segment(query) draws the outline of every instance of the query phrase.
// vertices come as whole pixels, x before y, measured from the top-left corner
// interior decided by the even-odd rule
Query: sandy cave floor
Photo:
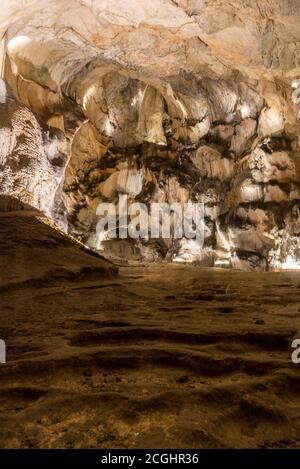
[[[300,334],[300,273],[244,273],[184,266],[165,266],[121,268],[119,276],[105,270],[108,265],[79,249],[32,214],[12,216],[2,213],[0,217],[0,251],[1,259],[0,308],[1,312],[0,337],[7,343],[7,363],[0,366],[0,447],[5,448],[59,447],[64,448],[102,448],[177,447],[196,448],[227,447],[300,447],[300,366],[291,363],[291,341]]]

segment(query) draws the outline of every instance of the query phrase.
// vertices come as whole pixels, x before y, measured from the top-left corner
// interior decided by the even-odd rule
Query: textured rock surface
[[[298,107],[292,102],[293,82],[300,74],[299,33],[300,6],[297,0],[250,1],[202,0],[109,1],[99,0],[57,1],[53,0],[17,2],[5,0],[0,16],[1,58],[0,62],[9,97],[1,90],[2,101],[13,99],[30,109],[35,135],[32,161],[20,172],[8,162],[8,143],[0,155],[4,165],[1,190],[43,209],[71,233],[95,249],[101,248],[108,255],[117,259],[142,260],[172,259],[194,261],[207,265],[224,265],[242,268],[279,268],[300,263],[297,229],[300,204],[299,123],[297,119]],[[102,201],[116,203],[120,191],[141,202],[205,202],[205,245],[200,253],[190,240],[126,241],[122,240],[106,241],[100,246],[96,238],[97,206]],[[143,186],[133,195],[130,181],[139,173]],[[14,124],[5,125],[0,121],[4,140],[8,139]],[[40,201],[43,186],[45,191],[44,203]],[[29,194],[24,199],[23,186]]]
[[[156,265],[145,268],[120,268],[120,276],[108,277],[109,270],[100,260],[85,253],[35,216],[12,212],[0,214],[0,255],[5,261],[6,269],[0,271],[0,303],[1,313],[0,336],[7,340],[7,364],[0,367],[1,434],[0,443],[2,448],[290,448],[300,448],[299,433],[300,429],[299,366],[291,362],[292,340],[299,337],[300,278],[297,272],[237,272],[178,265]]]
[[[299,369],[292,357],[294,339],[299,339],[300,281],[298,272],[239,272],[209,267],[220,266],[248,269],[300,268],[300,230],[299,119],[300,115],[299,0],[26,0],[1,0],[0,17],[0,338],[7,343],[7,363],[0,366],[0,446],[4,448],[102,447],[133,448],[300,447]],[[163,237],[147,240],[109,240],[97,236],[100,202],[110,203],[117,211],[119,195],[144,204],[141,210],[144,217],[151,202],[183,204],[188,201],[205,203],[205,238],[202,250],[194,240]],[[140,264],[118,269],[77,240],[115,260]],[[179,265],[168,261],[194,262],[200,265]],[[145,261],[162,261],[157,264],[142,266]]]
[[[58,188],[63,175],[63,169],[67,156],[60,152],[58,139],[53,135],[43,131],[35,117],[29,109],[9,99],[5,104],[0,105],[0,194],[5,194],[17,198],[21,201],[43,211],[47,215],[57,218],[59,214],[57,210],[60,204],[58,192]]]

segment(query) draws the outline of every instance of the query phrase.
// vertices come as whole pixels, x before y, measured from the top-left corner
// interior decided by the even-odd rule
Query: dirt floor
[[[7,343],[7,363],[0,365],[0,448],[59,448],[136,448],[287,447],[300,447],[300,366],[291,362],[292,340],[300,336],[300,272],[270,273],[245,273],[184,266],[157,265],[153,267],[121,268],[119,277],[110,266],[71,243],[33,214],[17,213],[11,214],[1,213],[0,218],[0,306],[1,312],[0,337]]]

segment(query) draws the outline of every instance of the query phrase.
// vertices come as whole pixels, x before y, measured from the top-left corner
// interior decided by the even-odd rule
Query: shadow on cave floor
[[[187,266],[158,265],[149,267],[120,268],[119,276],[110,264],[89,254],[46,223],[35,213],[27,214],[17,211],[0,215],[0,253],[1,257],[0,296],[1,321],[0,338],[6,341],[8,363],[0,365],[1,448],[60,447],[64,448],[95,447],[187,447],[191,448],[228,447],[300,447],[300,382],[299,367],[291,362],[292,340],[300,335],[300,277],[297,272],[245,273]]]

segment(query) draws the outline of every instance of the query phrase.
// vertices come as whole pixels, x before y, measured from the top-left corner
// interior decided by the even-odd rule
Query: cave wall
[[[59,202],[57,196],[57,190],[62,179],[65,162],[64,155],[60,153],[58,139],[47,131],[41,126],[33,113],[26,107],[12,99],[8,98],[5,103],[0,104],[0,196],[6,195],[19,200],[27,206],[31,206],[43,212],[50,217],[57,218]]]
[[[1,159],[1,193],[10,194],[44,211],[66,230],[89,246],[118,261],[191,261],[210,266],[228,266],[244,269],[269,269],[300,265],[300,247],[298,236],[300,228],[299,107],[293,98],[293,84],[300,74],[299,50],[300,38],[299,28],[300,6],[296,0],[242,2],[187,0],[146,2],[62,1],[46,1],[42,2],[26,1],[21,9],[14,2],[5,1],[0,25],[2,74],[8,94],[0,105]],[[97,207],[101,201],[117,204],[119,193],[127,194],[130,200],[149,204],[153,202],[203,202],[205,206],[205,241],[200,251],[191,240],[105,240],[100,244],[96,235]],[[141,186],[137,192],[132,184],[140,174]]]
[[[64,187],[71,231],[93,248],[97,248],[96,226],[97,222],[96,208],[100,202],[112,202],[117,206],[119,193],[128,193],[129,200],[142,202],[148,205],[152,202],[203,202],[205,206],[205,242],[203,250],[195,249],[191,240],[151,240],[146,242],[133,240],[106,241],[101,244],[105,253],[118,259],[195,261],[205,265],[228,265],[238,268],[279,268],[290,257],[298,258],[298,218],[300,194],[298,137],[294,127],[284,123],[284,107],[273,107],[271,118],[266,100],[260,95],[260,82],[206,80],[195,81],[189,77],[174,81],[173,87],[185,113],[184,119],[174,116],[167,94],[158,99],[158,92],[148,86],[141,95],[142,85],[135,80],[122,78],[122,85],[113,94],[114,100],[119,92],[124,101],[109,119],[114,129],[114,116],[119,126],[107,141],[107,136],[101,139],[92,122],[83,124],[73,140],[72,155],[67,169]],[[143,183],[138,194],[131,194],[130,177],[142,173]],[[153,113],[156,115],[153,126],[147,121],[148,127],[140,133],[141,123]],[[132,111],[125,110],[129,103],[134,103]],[[130,120],[120,121],[125,115],[130,115]],[[110,77],[110,87],[114,81]]]

